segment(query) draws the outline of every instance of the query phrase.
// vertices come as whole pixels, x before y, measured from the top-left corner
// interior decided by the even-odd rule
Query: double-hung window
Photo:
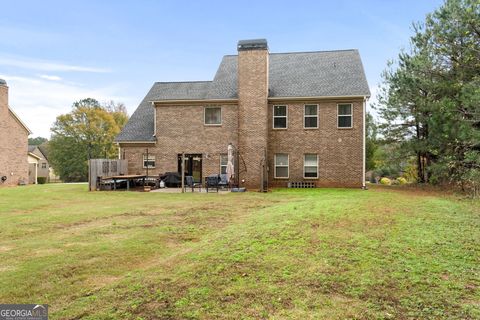
[[[288,116],[287,106],[285,105],[274,105],[273,108],[273,128],[276,129],[285,129],[287,128]]]
[[[309,129],[314,128],[318,128],[318,105],[314,104],[316,105],[305,105],[304,108],[304,128]]]
[[[221,112],[221,107],[205,107],[204,110],[204,124],[207,125],[221,125],[222,121]]]
[[[226,174],[227,172],[228,155],[226,154],[221,154],[220,157],[220,173],[222,174]]]
[[[277,178],[289,178],[289,155],[287,154],[275,154],[274,160],[275,164],[274,177]]]
[[[338,128],[352,128],[353,107],[351,103],[347,103],[349,104],[338,104],[337,107],[337,114],[338,120],[337,122]]]
[[[318,178],[318,155],[316,154],[305,154],[304,157],[304,178]]]
[[[143,157],[143,168],[155,168],[155,156],[150,154],[149,153],[147,158],[147,154],[144,154]]]

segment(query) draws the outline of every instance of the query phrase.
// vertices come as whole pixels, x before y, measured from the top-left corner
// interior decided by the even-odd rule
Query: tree
[[[40,145],[47,142],[49,140],[45,138],[39,136],[39,137],[32,138],[28,138],[28,144],[31,145]]]
[[[108,107],[102,106],[96,99],[88,98],[74,102],[71,113],[58,116],[54,124],[51,129],[52,133],[52,137],[49,143],[49,159],[58,174],[63,181],[86,181],[88,168],[87,160],[93,158],[113,158],[117,156],[117,149],[114,143],[114,139],[128,119],[125,110],[120,110],[112,111]]]
[[[375,121],[373,117],[369,112],[366,115],[366,170],[369,171],[375,169],[375,161],[374,156],[378,146],[377,143],[377,127]]]
[[[457,184],[475,191],[480,187],[480,28],[480,2],[473,0],[447,0],[442,7],[427,16],[424,24],[414,25],[415,34],[411,39],[412,49],[408,52],[401,52],[396,66],[392,66],[383,74],[384,82],[379,99],[378,111],[384,121],[381,126],[382,133],[389,142],[399,144],[407,157],[410,153],[416,157],[418,182],[448,182]]]

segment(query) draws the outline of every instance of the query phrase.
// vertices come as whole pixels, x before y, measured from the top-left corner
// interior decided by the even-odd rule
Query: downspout
[[[363,144],[362,142],[363,148],[363,153],[362,158],[363,156],[362,167],[362,189],[366,189],[366,183],[365,185],[366,175],[366,126],[366,107],[367,97],[365,96],[363,100]]]
[[[153,102],[151,103],[154,110],[154,131],[153,136],[156,137],[156,117],[157,119],[156,114],[156,110],[155,103]]]

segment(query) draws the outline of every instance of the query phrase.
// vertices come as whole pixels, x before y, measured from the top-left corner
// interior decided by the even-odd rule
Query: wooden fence
[[[90,159],[88,163],[89,167],[89,191],[93,191],[97,190],[97,183],[99,177],[108,177],[128,174],[127,164],[127,160],[113,159]]]

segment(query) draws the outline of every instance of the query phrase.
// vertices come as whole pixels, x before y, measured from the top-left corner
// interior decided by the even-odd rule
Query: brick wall
[[[28,182],[28,164],[27,159],[28,137],[28,133],[25,129],[15,118],[8,109],[8,87],[6,86],[0,85],[0,178],[5,175],[8,179],[3,183],[0,182],[0,186],[13,185],[17,185],[21,181]]]
[[[202,154],[202,177],[212,174],[220,174],[220,154],[226,154],[228,143],[237,144],[238,120],[237,113],[238,107],[234,105],[222,105],[222,124],[218,126],[204,126],[204,105],[179,106],[175,105],[169,106],[156,106],[156,123],[157,143],[153,145],[137,145],[121,144],[121,153],[128,161],[128,170],[129,174],[145,173],[143,166],[143,155],[147,146],[150,154],[155,156],[156,164],[155,169],[149,169],[149,176],[167,172],[178,172],[178,154],[184,152],[188,154]]]
[[[241,168],[240,180],[245,179],[245,186],[248,188],[259,189],[261,185],[261,163],[264,156],[264,152],[267,151],[267,139],[268,135],[267,130],[268,112],[267,108],[268,86],[268,50],[262,49],[260,50],[243,50],[238,52],[238,95],[239,99],[238,118],[238,148],[246,166],[246,171]]]
[[[362,187],[363,147],[362,133],[363,129],[363,100],[355,101],[324,101],[310,102],[306,104],[319,104],[319,129],[304,129],[303,125],[304,113],[304,103],[294,102],[279,102],[275,104],[288,106],[288,124],[287,129],[272,129],[273,115],[273,104],[269,104],[268,111],[269,145],[269,185],[274,186],[287,186],[287,181],[314,181],[319,186]],[[337,104],[339,103],[353,103],[353,129],[337,129]],[[289,179],[274,179],[274,157],[274,153],[289,153]],[[307,153],[318,154],[318,179],[303,179],[304,156]]]

